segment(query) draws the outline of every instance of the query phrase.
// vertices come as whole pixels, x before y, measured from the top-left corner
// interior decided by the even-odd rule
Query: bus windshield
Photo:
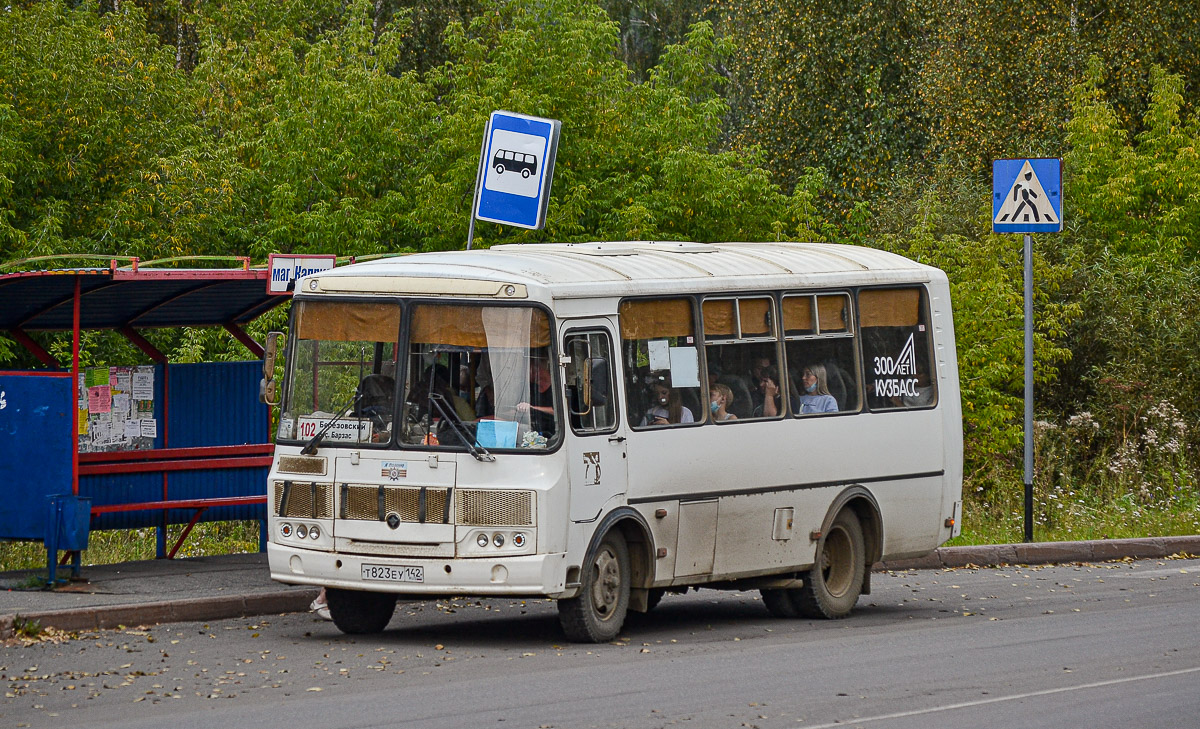
[[[555,447],[561,437],[561,411],[554,384],[557,370],[552,360],[548,314],[535,307],[357,301],[297,300],[292,345],[278,436],[280,440],[318,441],[313,446],[355,446],[364,445],[460,449],[477,446],[487,449],[545,450]],[[411,310],[407,343],[400,340],[402,312]]]
[[[395,302],[357,302],[300,300],[295,303],[293,335],[278,434],[280,440],[311,439],[322,433],[320,441],[326,444],[349,445],[390,442],[394,411],[395,373],[402,308]]]
[[[561,437],[561,416],[554,383],[557,369],[551,360],[549,319],[544,311],[529,306],[496,306],[437,304],[414,304],[408,346],[400,431],[401,443],[446,447],[465,447],[464,438],[487,449],[552,449]]]

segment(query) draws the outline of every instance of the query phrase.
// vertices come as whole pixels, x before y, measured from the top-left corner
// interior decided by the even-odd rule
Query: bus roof
[[[936,269],[884,251],[851,245],[809,243],[602,242],[598,243],[507,244],[479,250],[422,253],[341,267],[314,275],[321,283],[297,287],[297,292],[359,292],[438,294],[430,279],[453,279],[461,282],[519,284],[531,294],[557,298],[620,296],[706,291],[930,281],[945,276]],[[497,287],[449,285],[445,293],[497,296]]]

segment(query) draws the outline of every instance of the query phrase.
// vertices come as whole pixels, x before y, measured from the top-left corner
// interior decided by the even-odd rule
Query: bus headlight
[[[488,547],[489,543],[489,539],[488,535],[484,533],[480,533],[477,537],[477,545],[482,548]]]
[[[307,526],[303,524],[299,524],[296,528],[296,536],[300,539],[305,539],[308,535],[308,530]]]
[[[314,540],[319,539],[321,532],[319,526],[314,525],[309,528],[309,537]]]

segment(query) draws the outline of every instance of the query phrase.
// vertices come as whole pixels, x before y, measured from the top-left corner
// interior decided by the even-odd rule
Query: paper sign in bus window
[[[476,433],[476,445],[486,448],[515,448],[518,429],[518,423],[509,421],[489,420],[481,420],[477,422]]]

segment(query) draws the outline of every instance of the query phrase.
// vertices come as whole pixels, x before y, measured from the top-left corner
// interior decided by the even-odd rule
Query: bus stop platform
[[[0,572],[0,639],[11,637],[16,622],[25,621],[66,631],[90,631],[162,623],[201,621],[305,611],[318,592],[314,587],[290,587],[270,580],[266,554],[253,553],[166,560],[152,560],[86,567],[85,578],[54,590],[30,589],[31,585],[45,583],[42,570]],[[1200,556],[1200,535],[1137,539],[944,547],[921,559],[875,564],[875,571],[900,571],[914,569],[940,569],[1164,558],[1175,555]]]
[[[251,553],[164,560],[150,560],[84,567],[84,580],[75,580],[54,590],[31,588],[32,584],[45,584],[45,569],[0,572],[0,640],[10,636],[15,618],[68,631],[83,631],[162,623],[200,621],[304,611],[319,591],[315,588],[286,586],[270,579],[266,553]]]

